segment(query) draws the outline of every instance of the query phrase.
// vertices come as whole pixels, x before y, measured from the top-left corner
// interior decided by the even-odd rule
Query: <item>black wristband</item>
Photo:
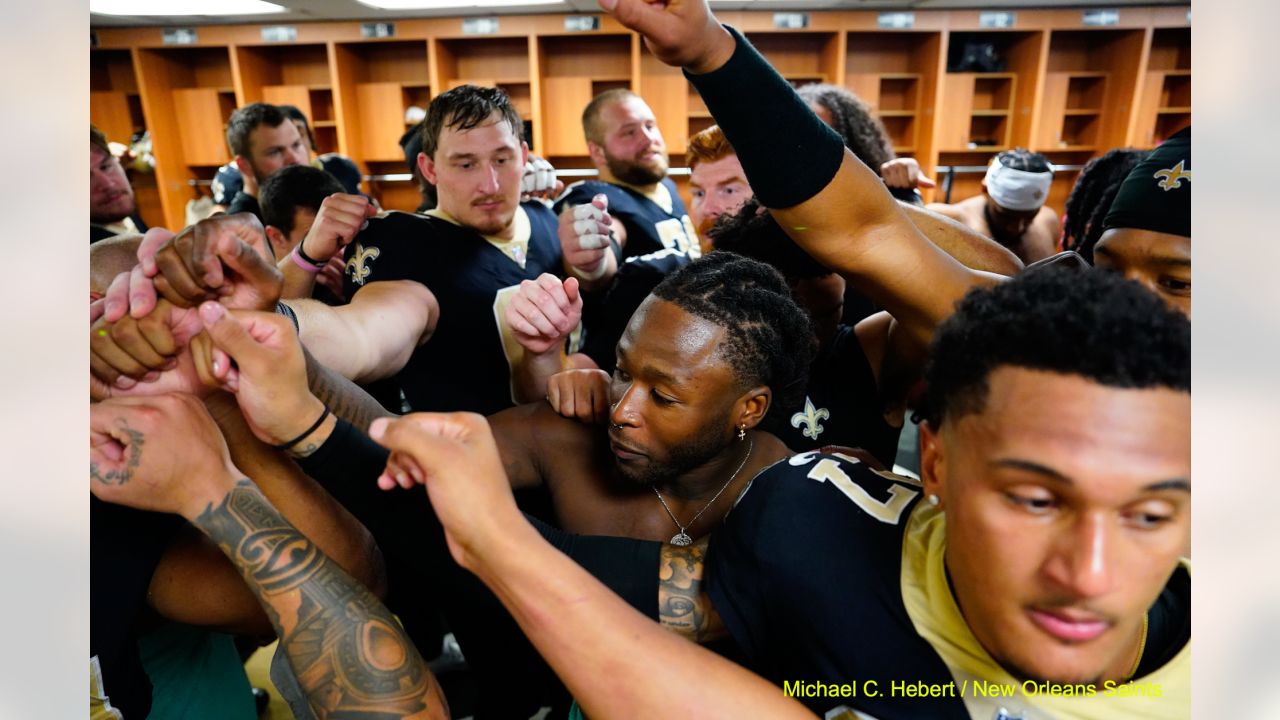
[[[317,430],[330,414],[330,409],[325,405],[321,414],[317,420],[305,431],[290,441],[272,446],[278,450],[287,450]]]
[[[808,200],[829,184],[843,161],[845,149],[841,137],[819,119],[789,84],[738,31],[726,25],[726,29],[736,40],[735,51],[727,63],[714,71],[703,74],[684,73],[700,94],[709,110],[739,157],[752,190],[764,206],[771,208],[789,208]]]
[[[287,304],[282,301],[277,301],[276,308],[276,313],[284,316],[290,320],[294,326],[296,332],[300,332],[300,324],[295,311]]]
[[[300,259],[316,267],[323,268],[327,263],[327,261],[320,261],[312,258],[306,254],[303,248],[305,242],[300,240],[295,249]]]

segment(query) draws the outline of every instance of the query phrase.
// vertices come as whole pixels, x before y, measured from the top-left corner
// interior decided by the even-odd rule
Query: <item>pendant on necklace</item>
[[[683,547],[691,545],[693,543],[693,539],[689,535],[682,531],[674,535],[670,540],[670,544]]]

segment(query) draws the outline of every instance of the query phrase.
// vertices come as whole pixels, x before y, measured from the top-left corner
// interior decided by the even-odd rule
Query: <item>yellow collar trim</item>
[[[526,266],[529,242],[531,237],[531,224],[527,214],[522,206],[517,205],[513,219],[514,229],[514,236],[509,240],[496,236],[482,235],[480,236],[523,268]],[[448,213],[438,208],[425,211],[427,215],[438,218],[459,227],[465,227]]]
[[[1069,694],[1067,690],[1049,691],[1032,681],[1020,682],[1001,667],[978,642],[963,617],[950,590],[945,571],[945,513],[924,503],[918,503],[908,521],[903,544],[901,591],[908,614],[917,632],[930,643],[951,671],[956,684],[955,695],[962,695],[971,717],[992,717],[1003,707],[1011,717],[1021,714],[1025,720],[1048,718],[1158,718],[1187,716],[1190,706],[1190,641],[1173,659],[1154,672],[1131,683],[1098,686],[1092,694]],[[975,682],[1014,689],[1011,695],[986,696],[975,692]],[[1182,561],[1189,571],[1189,560]]]

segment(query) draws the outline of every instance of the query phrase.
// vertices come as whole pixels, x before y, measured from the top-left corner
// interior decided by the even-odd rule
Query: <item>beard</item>
[[[613,156],[606,153],[605,157],[607,166],[611,174],[620,181],[631,185],[642,186],[655,184],[661,181],[667,175],[668,163],[667,157],[664,153],[660,155],[660,168],[643,165],[635,161]]]
[[[95,206],[91,208],[91,223],[102,225],[108,225],[119,222],[133,215],[137,209],[136,197],[130,190],[127,194],[127,203],[115,197],[108,207]]]
[[[623,477],[639,485],[651,487],[665,484],[708,462],[725,449],[729,441],[714,431],[708,431],[694,435],[685,443],[670,448],[664,460],[660,461],[650,457],[648,462],[641,468],[630,468],[622,464],[617,465],[620,473]],[[724,427],[728,424],[729,414],[726,410],[724,416],[706,424],[707,429]]]

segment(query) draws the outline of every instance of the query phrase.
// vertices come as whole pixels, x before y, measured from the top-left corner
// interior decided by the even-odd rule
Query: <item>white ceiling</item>
[[[521,13],[590,13],[601,12],[596,0],[562,0],[553,4],[530,7],[453,9],[433,11],[392,11],[375,9],[352,0],[269,0],[289,9],[283,13],[233,16],[163,16],[151,17],[90,15],[91,27],[132,26],[185,26],[221,23],[269,24],[332,20],[375,20],[420,17],[476,15],[505,15]],[[1061,7],[1114,7],[1134,5],[1190,5],[1186,0],[855,0],[712,0],[712,7],[723,9],[813,9],[888,9],[1023,8]],[[210,0],[211,6],[216,6],[218,0]]]

